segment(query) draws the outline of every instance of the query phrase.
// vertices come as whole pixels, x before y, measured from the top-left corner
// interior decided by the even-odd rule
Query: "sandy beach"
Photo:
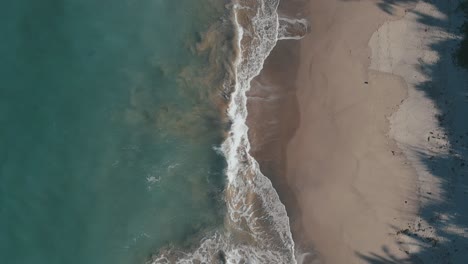
[[[299,253],[310,253],[303,263],[459,263],[467,257],[466,206],[463,202],[466,197],[466,140],[462,136],[468,131],[460,113],[466,110],[466,99],[457,95],[466,93],[467,73],[453,65],[450,55],[457,42],[454,28],[460,23],[460,16],[452,13],[457,4],[445,1],[391,1],[292,0],[281,2],[280,11],[282,16],[308,19],[310,26],[308,34],[300,41],[280,41],[266,62],[262,73],[253,81],[249,99],[249,135],[253,146],[252,153],[259,162],[264,173],[270,177],[288,211]],[[460,111],[448,111],[447,105]]]
[[[302,226],[324,263],[360,263],[361,256],[372,254],[382,255],[388,252],[398,258],[403,258],[405,253],[400,251],[393,234],[409,221],[416,209],[415,183],[414,173],[392,140],[386,135],[389,128],[388,119],[406,96],[405,83],[396,76],[368,70],[370,59],[369,39],[384,21],[399,18],[404,14],[404,7],[398,8],[393,15],[387,14],[371,1],[311,1],[309,5],[311,24],[310,34],[303,41],[301,47],[301,62],[296,81],[298,102],[300,110],[300,126],[288,146],[287,180],[297,194],[302,214]]]

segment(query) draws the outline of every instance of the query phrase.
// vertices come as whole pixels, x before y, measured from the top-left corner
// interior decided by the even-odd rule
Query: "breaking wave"
[[[277,12],[279,0],[237,0],[231,5],[233,23],[236,29],[236,43],[235,47],[237,54],[234,64],[234,80],[226,81],[227,90],[231,90],[227,112],[231,125],[228,135],[221,147],[222,152],[227,160],[227,184],[225,192],[225,198],[227,210],[224,229],[205,237],[200,243],[198,247],[188,252],[172,248],[163,250],[152,258],[150,264],[177,263],[279,263],[292,264],[296,263],[293,241],[288,217],[286,211],[269,179],[261,173],[258,162],[249,154],[251,148],[248,137],[248,129],[246,122],[248,113],[246,92],[250,89],[250,81],[262,71],[264,62],[279,39],[299,39],[307,29],[307,24],[304,20],[280,19]]]

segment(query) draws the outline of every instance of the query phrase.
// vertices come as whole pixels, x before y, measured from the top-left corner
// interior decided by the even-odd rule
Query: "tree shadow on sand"
[[[395,8],[397,5],[406,4],[415,3],[419,0],[379,0],[379,3],[378,1],[377,6],[385,12],[389,14],[394,14],[395,12]]]
[[[384,246],[381,253],[367,252],[356,252],[357,256],[365,262],[371,264],[442,263],[468,263],[468,124],[468,80],[468,72],[454,65],[454,54],[460,43],[460,26],[464,16],[457,9],[457,5],[466,0],[426,0],[421,2],[430,3],[443,16],[433,17],[415,10],[409,11],[416,15],[419,23],[426,26],[430,30],[437,29],[455,37],[438,39],[429,46],[432,52],[436,53],[439,58],[436,63],[430,64],[421,61],[416,67],[418,71],[426,77],[427,81],[419,84],[416,89],[423,92],[425,96],[433,101],[439,113],[436,117],[440,126],[445,133],[441,134],[429,131],[427,140],[442,140],[449,143],[440,148],[446,148],[444,154],[436,154],[420,150],[412,150],[418,154],[419,159],[426,169],[438,181],[442,199],[434,199],[432,193],[421,189],[419,195],[424,201],[419,209],[419,217],[415,223],[408,223],[408,229],[399,230],[395,227],[395,236],[404,240],[399,239],[402,252],[406,252],[407,257],[403,258],[395,256]],[[412,0],[382,0],[377,4],[383,11],[393,14],[397,5],[406,4],[418,1]],[[414,244],[418,245],[418,251],[408,249]]]
[[[356,253],[361,259],[367,261],[368,263],[375,264],[411,264],[418,263],[416,264],[422,263],[416,256],[412,256],[410,254],[408,257],[404,258],[400,258],[396,256],[395,256],[390,252],[386,246],[382,246],[382,250],[385,254],[385,256],[380,255],[373,253],[366,255],[360,253]]]

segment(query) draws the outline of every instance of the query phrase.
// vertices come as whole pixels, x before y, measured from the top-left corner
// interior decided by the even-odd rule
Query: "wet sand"
[[[286,153],[287,147],[299,126],[299,106],[297,100],[297,88],[295,81],[300,66],[301,42],[296,40],[280,40],[268,57],[260,74],[251,82],[251,89],[248,94],[248,115],[247,124],[249,128],[249,139],[251,143],[251,154],[259,163],[262,171],[272,182],[287,210],[290,219],[293,236],[297,247],[303,248],[307,251],[312,251],[311,244],[302,231],[301,210],[294,190],[289,184],[286,175],[286,169],[288,157]],[[298,18],[306,17],[302,11],[307,1],[302,0],[280,1],[279,12],[282,17]]]

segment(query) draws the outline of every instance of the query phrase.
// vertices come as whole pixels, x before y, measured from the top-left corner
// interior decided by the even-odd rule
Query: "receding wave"
[[[228,97],[229,101],[227,112],[231,125],[229,132],[221,148],[227,162],[227,184],[225,192],[225,200],[227,209],[224,230],[206,234],[197,247],[190,250],[184,250],[173,248],[165,248],[148,263],[154,264],[173,263],[296,263],[294,245],[290,229],[289,220],[284,206],[281,202],[270,180],[261,173],[258,162],[249,154],[250,146],[246,122],[247,116],[247,98],[246,93],[250,88],[250,81],[261,72],[265,60],[279,39],[298,39],[308,29],[305,20],[279,19],[277,11],[279,0],[237,0],[230,7],[232,11],[232,22],[236,29],[235,48],[237,56],[233,62],[233,80],[226,80],[225,90],[232,91]]]

